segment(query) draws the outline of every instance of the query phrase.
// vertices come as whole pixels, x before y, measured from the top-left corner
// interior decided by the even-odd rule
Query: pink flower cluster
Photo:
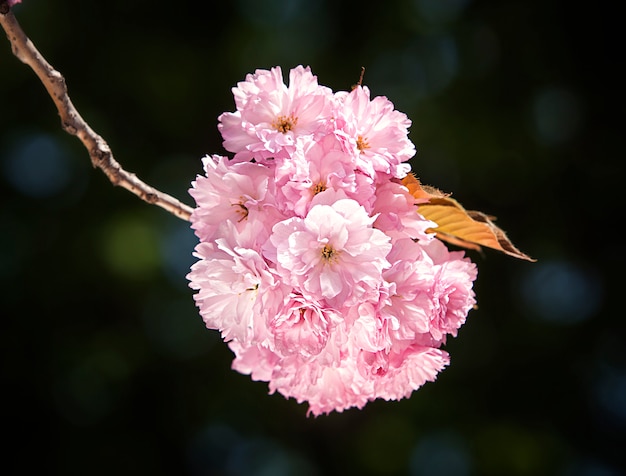
[[[362,406],[374,399],[396,400],[406,397],[427,381],[432,381],[450,360],[442,347],[448,334],[454,336],[475,303],[472,287],[477,268],[460,252],[450,252],[429,230],[437,225],[421,216],[415,199],[401,181],[411,170],[407,162],[416,152],[408,137],[409,119],[384,97],[371,98],[367,86],[334,93],[319,84],[309,68],[298,66],[290,71],[288,85],[284,84],[281,69],[258,70],[233,88],[237,111],[221,114],[218,127],[232,158],[215,155],[203,158],[205,175],[196,177],[190,192],[197,204],[192,215],[192,226],[200,241],[193,255],[198,258],[188,276],[201,315],[209,329],[217,329],[236,356],[232,368],[257,380],[268,381],[270,390],[309,404],[309,413],[315,415]]]

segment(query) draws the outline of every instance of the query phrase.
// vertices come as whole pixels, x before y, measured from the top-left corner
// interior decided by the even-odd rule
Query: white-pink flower
[[[395,110],[393,105],[387,98],[379,96],[370,100],[370,90],[364,86],[358,86],[349,92],[339,92],[335,94],[339,102],[336,124],[337,128],[335,133],[344,140],[346,149],[355,155],[357,168],[370,176],[374,177],[376,173],[382,173],[397,178],[404,178],[410,170],[409,164],[405,162],[415,155],[415,146],[408,138],[408,132],[411,122],[404,113]]]
[[[248,227],[248,223],[257,220],[265,225],[257,237],[260,243],[268,236],[273,224],[284,218],[276,209],[274,170],[260,164],[248,162],[233,162],[222,156],[207,156],[202,159],[206,175],[197,177],[192,186],[190,193],[197,205],[193,212],[192,227],[202,241],[211,241],[218,233],[219,228],[226,222],[232,222],[239,231]]]
[[[309,300],[300,295],[292,294],[287,302],[280,311],[268,317],[268,326],[273,336],[273,341],[270,346],[278,354],[284,357],[297,354],[307,358],[319,355],[325,348],[334,326],[342,320],[335,310],[320,307],[318,303]]]
[[[375,380],[375,397],[387,400],[397,400],[409,397],[411,393],[429,381],[434,381],[438,373],[444,369],[449,363],[449,357],[448,353],[436,347],[417,345],[412,345],[404,349],[392,353],[389,358],[389,363],[384,374]]]
[[[244,82],[240,82],[233,91],[237,108],[235,112],[224,113],[218,118],[219,122],[218,128],[223,136],[225,149],[236,154],[240,157],[260,159],[284,157],[295,148],[298,137],[317,134],[325,127],[332,114],[333,97],[330,89],[318,85],[317,80],[308,67],[299,66],[291,70],[289,77],[289,86],[284,85],[280,66],[269,70],[258,70],[253,74],[249,74]]]
[[[386,256],[391,248],[390,238],[382,232],[371,226],[375,218],[370,217],[359,203],[350,199],[342,199],[331,205],[314,205],[304,218],[296,217],[277,223],[270,238],[271,244],[276,248],[276,255],[271,254],[271,259],[275,259],[278,272],[304,295],[311,299],[325,300],[329,305],[336,308],[352,305],[363,300],[377,300],[381,283],[382,271],[389,266]]]
[[[471,286],[478,275],[476,265],[466,258],[462,252],[450,252],[444,244],[437,240],[433,240],[423,247],[433,262],[434,276],[434,283],[431,295],[434,306],[430,319],[430,333],[436,340],[444,340],[447,333],[455,337],[459,328],[464,324],[467,314],[476,305],[475,294]]]
[[[269,267],[258,251],[254,249],[258,228],[251,227],[242,233],[238,232],[232,221],[224,224],[228,232],[224,233],[224,237],[216,239],[212,242],[202,242],[197,245],[194,255],[198,258],[187,277],[190,281],[190,288],[197,290],[194,298],[207,328],[219,330],[226,341],[235,340],[247,346],[265,341],[268,337],[264,316],[274,315],[285,303],[291,289],[281,281],[275,271]]]

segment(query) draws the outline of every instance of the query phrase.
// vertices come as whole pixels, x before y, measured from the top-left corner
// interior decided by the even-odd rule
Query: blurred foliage
[[[574,4],[566,1],[406,0],[367,3],[294,0],[241,0],[209,3],[111,0],[104,2],[26,0],[13,10],[27,33],[49,61],[65,75],[74,104],[127,170],[191,205],[187,191],[206,153],[224,153],[216,126],[219,113],[235,109],[230,88],[258,67],[310,65],[322,85],[348,90],[365,66],[365,82],[375,95],[385,95],[412,119],[411,137],[419,151],[412,164],[422,182],[452,193],[463,206],[500,217],[498,223],[521,250],[540,260],[535,265],[489,251],[471,255],[480,268],[476,288],[479,304],[458,336],[446,344],[453,363],[437,379],[401,402],[374,401],[363,409],[307,419],[305,406],[267,393],[267,385],[230,371],[231,354],[215,332],[204,329],[185,279],[195,240],[187,224],[111,185],[100,171],[93,170],[79,140],[62,132],[55,109],[33,73],[11,55],[9,43],[0,40],[0,275],[3,301],[2,378],[4,402],[3,474],[23,474],[42,469],[48,474],[255,475],[553,475],[576,476],[616,475],[625,473],[626,363],[624,311],[621,299],[625,260],[620,248],[602,231],[619,225],[624,148],[622,54],[617,13],[604,5]]]

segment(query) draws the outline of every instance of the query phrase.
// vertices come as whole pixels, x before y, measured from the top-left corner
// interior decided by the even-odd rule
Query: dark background
[[[230,370],[231,354],[216,332],[204,329],[185,279],[195,241],[188,224],[110,184],[102,172],[93,169],[80,142],[62,131],[55,108],[32,71],[11,55],[9,43],[0,37],[0,218],[2,453],[2,474],[125,475],[513,475],[611,476],[625,474],[626,376],[622,183],[624,166],[622,19],[603,2],[463,0],[393,0],[371,3],[304,0],[207,2],[117,1],[100,2],[28,0],[12,9],[24,29],[48,60],[65,75],[73,102],[92,127],[108,141],[118,162],[150,184],[193,205],[187,191],[206,153],[224,153],[216,126],[219,113],[235,109],[230,88],[256,68],[310,66],[322,85],[347,90],[366,67],[364,83],[412,118],[411,138],[419,151],[411,165],[423,182],[453,193],[465,207],[495,215],[514,243],[539,262],[524,262],[490,250],[470,254],[480,267],[475,289],[479,304],[457,337],[446,344],[453,363],[437,379],[401,402],[374,401],[362,409],[307,419],[306,406],[267,393],[267,385]]]

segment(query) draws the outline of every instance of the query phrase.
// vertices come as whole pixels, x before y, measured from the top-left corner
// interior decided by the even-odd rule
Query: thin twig
[[[178,200],[148,185],[139,179],[132,173],[125,171],[115,159],[106,141],[99,135],[93,131],[80,115],[72,103],[68,94],[65,78],[49,64],[22,30],[13,13],[2,8],[0,12],[0,24],[5,31],[12,46],[13,54],[24,63],[31,67],[42,83],[54,102],[60,116],[63,129],[67,132],[78,137],[89,153],[93,166],[101,169],[115,186],[120,186],[128,190],[146,202],[159,206],[181,219],[188,221],[193,209]],[[0,1],[1,6],[6,6],[5,2]]]

